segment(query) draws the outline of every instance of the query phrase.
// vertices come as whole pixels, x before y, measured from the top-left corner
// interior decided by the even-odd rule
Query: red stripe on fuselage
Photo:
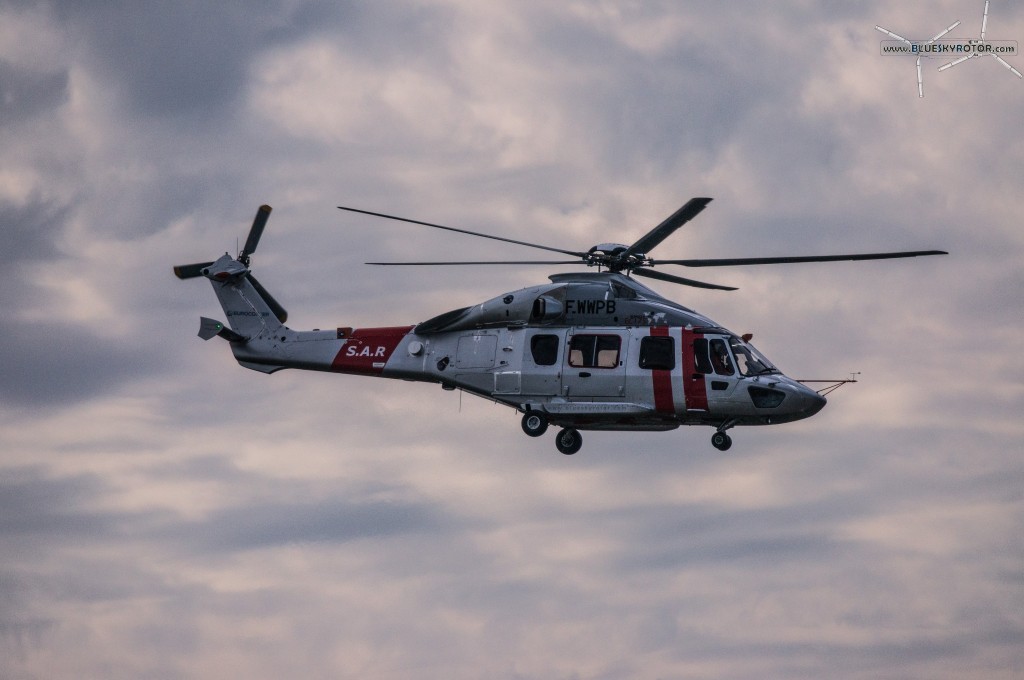
[[[683,328],[682,333],[683,386],[687,410],[708,410],[707,386],[704,375],[697,372],[694,354],[694,339],[703,338],[703,334]]]
[[[674,400],[671,379],[671,371],[662,369],[654,369],[652,373],[655,409],[658,413],[669,414],[675,414]],[[669,337],[669,328],[665,326],[651,327],[650,333],[651,337]]]
[[[331,370],[336,372],[378,376],[382,373],[385,365],[399,343],[411,330],[414,326],[389,327],[358,329],[346,333],[346,341],[332,362]]]

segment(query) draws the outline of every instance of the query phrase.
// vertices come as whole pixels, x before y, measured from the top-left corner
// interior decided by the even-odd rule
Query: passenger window
[[[674,339],[670,337],[642,337],[639,355],[639,366],[644,369],[659,370],[671,370],[675,368],[675,354]]]
[[[695,360],[695,367],[697,372],[703,374],[709,374],[713,372],[708,352],[708,340],[703,338],[699,338],[694,340],[693,344]]]
[[[618,366],[621,338],[617,335],[574,335],[570,341],[569,354],[569,365],[573,367],[588,368],[613,368]]]
[[[710,349],[711,362],[716,373],[720,375],[734,375],[735,371],[725,341],[720,339],[711,340]]]
[[[536,335],[531,338],[531,352],[534,363],[539,366],[547,366],[554,365],[557,361],[558,353],[559,339],[557,335],[546,335]]]

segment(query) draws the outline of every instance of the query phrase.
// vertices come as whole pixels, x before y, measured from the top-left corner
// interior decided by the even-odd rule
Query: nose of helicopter
[[[811,389],[801,385],[799,395],[800,411],[801,417],[809,417],[814,415],[824,408],[827,402],[826,398]]]

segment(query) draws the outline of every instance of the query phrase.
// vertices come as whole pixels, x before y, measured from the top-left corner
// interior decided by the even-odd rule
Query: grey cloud
[[[55,242],[63,229],[68,212],[67,208],[41,199],[37,199],[20,206],[6,201],[0,201],[0,250],[3,254],[3,260],[0,264],[0,277],[5,278],[12,276],[12,269],[22,261],[37,261],[57,258],[59,254]]]
[[[10,406],[43,407],[49,406],[66,407],[91,397],[108,392],[127,381],[150,375],[162,369],[151,355],[130,340],[100,338],[73,325],[56,322],[36,323],[14,323],[0,320],[0,334],[4,339],[4,351],[0,363],[0,401]]]
[[[29,119],[43,112],[55,108],[67,102],[69,78],[67,72],[57,72],[53,73],[37,72],[0,59],[0,121],[7,125]]]
[[[203,521],[178,527],[173,532],[181,543],[203,546],[203,550],[230,551],[264,549],[292,544],[313,543],[338,543],[367,538],[384,538],[435,529],[440,523],[436,511],[428,505],[399,502],[355,502],[334,499],[313,503],[262,503],[253,506],[229,508],[217,512]]]
[[[183,5],[158,5],[143,7],[131,2],[112,1],[85,5],[75,2],[56,2],[54,8],[62,23],[87,31],[90,39],[85,43],[97,53],[101,66],[124,91],[139,113],[157,116],[184,116],[207,115],[235,104],[244,87],[247,64],[254,53],[263,47],[268,33],[280,17],[276,11],[279,3],[267,2],[235,7],[194,2]]]
[[[89,507],[107,490],[106,485],[93,475],[53,476],[42,466],[0,469],[0,541],[9,545],[14,541],[58,541],[67,546],[112,536],[116,531],[119,520],[116,513],[97,512]]]
[[[96,677],[217,676],[225,659],[248,677],[626,677],[998,677],[1021,663],[1019,393],[1011,348],[1019,330],[1018,150],[1012,76],[987,108],[975,85],[987,69],[955,74],[921,101],[878,94],[874,68],[913,69],[880,58],[872,24],[893,20],[878,3],[515,4],[323,3],[298,1],[245,7],[58,2],[40,6],[69,47],[53,70],[36,71],[15,58],[0,65],[14,133],[44,121],[47,135],[4,150],[23,163],[11,187],[36,190],[26,202],[0,204],[4,301],[18,309],[43,310],[33,277],[73,263],[68,236],[126,258],[89,282],[139,332],[109,341],[60,318],[27,326],[1,321],[0,400],[10,410],[0,442],[6,460],[45,459],[45,467],[0,469],[0,672],[1,676],[59,676],[62,666]],[[744,286],[729,296],[657,287],[734,328],[799,378],[864,370],[861,383],[836,393],[822,415],[792,426],[738,429],[728,455],[709,450],[705,427],[666,433],[587,433],[585,450],[570,460],[519,434],[516,415],[427,386],[310,374],[255,375],[233,364],[225,344],[195,339],[195,316],[218,312],[206,281],[174,281],[168,267],[232,250],[262,200],[277,210],[257,258],[257,275],[292,311],[297,327],[410,322],[542,280],[548,271],[379,271],[358,263],[404,253],[512,258],[523,252],[337,215],[338,202],[556,246],[579,248],[646,230],[693,194],[717,197],[707,214],[658,250],[663,257],[789,254],[942,247],[957,254],[923,261],[713,272],[709,279]],[[264,85],[259,65],[325,47],[344,73],[301,92],[323,115],[286,132],[247,99]],[[93,416],[90,399],[118,393],[133,424],[122,435],[117,414],[79,442],[54,430]],[[634,20],[676,32],[654,49],[640,49],[618,31]],[[869,52],[820,59],[837,33]],[[417,126],[436,114],[416,98],[420,84],[443,110],[442,124]],[[100,88],[67,107],[76,74]],[[366,92],[362,101],[341,87],[349,76]],[[826,103],[805,107],[810,84]],[[535,134],[551,144],[533,156]],[[357,132],[344,127],[354,106]]]
[[[103,71],[111,78],[113,86],[122,88],[137,113],[160,118],[181,117],[187,120],[223,114],[241,104],[254,58],[264,51],[314,35],[326,34],[362,58],[405,60],[410,48],[420,47],[420,59],[439,46],[438,33],[445,30],[444,12],[422,7],[365,5],[303,1],[292,3],[262,0],[241,6],[215,5],[200,2],[144,7],[121,0],[110,0],[100,3],[54,2],[55,11],[60,20],[88,32],[88,48],[93,50]]]
[[[136,338],[100,338],[73,321],[54,318],[44,321],[25,321],[20,317],[31,312],[41,293],[36,284],[61,275],[74,262],[64,257],[58,245],[72,211],[68,206],[36,198],[23,205],[0,201],[0,252],[4,253],[0,267],[0,278],[9,308],[0,321],[0,335],[4,342],[4,351],[0,361],[0,401],[11,406],[66,406],[111,389],[127,380],[149,374],[158,369],[157,361],[136,344]]]

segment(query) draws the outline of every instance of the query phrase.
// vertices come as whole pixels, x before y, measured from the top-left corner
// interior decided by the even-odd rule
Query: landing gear
[[[558,451],[566,455],[572,455],[579,451],[582,446],[582,436],[576,429],[570,428],[565,428],[560,431],[556,438],[556,446]]]
[[[544,413],[537,411],[531,411],[524,414],[521,423],[523,431],[529,436],[534,437],[538,437],[544,434],[548,428],[548,420]]]
[[[731,447],[732,443],[731,437],[723,431],[716,431],[712,436],[711,441],[712,445],[717,449],[721,451],[726,451]]]

